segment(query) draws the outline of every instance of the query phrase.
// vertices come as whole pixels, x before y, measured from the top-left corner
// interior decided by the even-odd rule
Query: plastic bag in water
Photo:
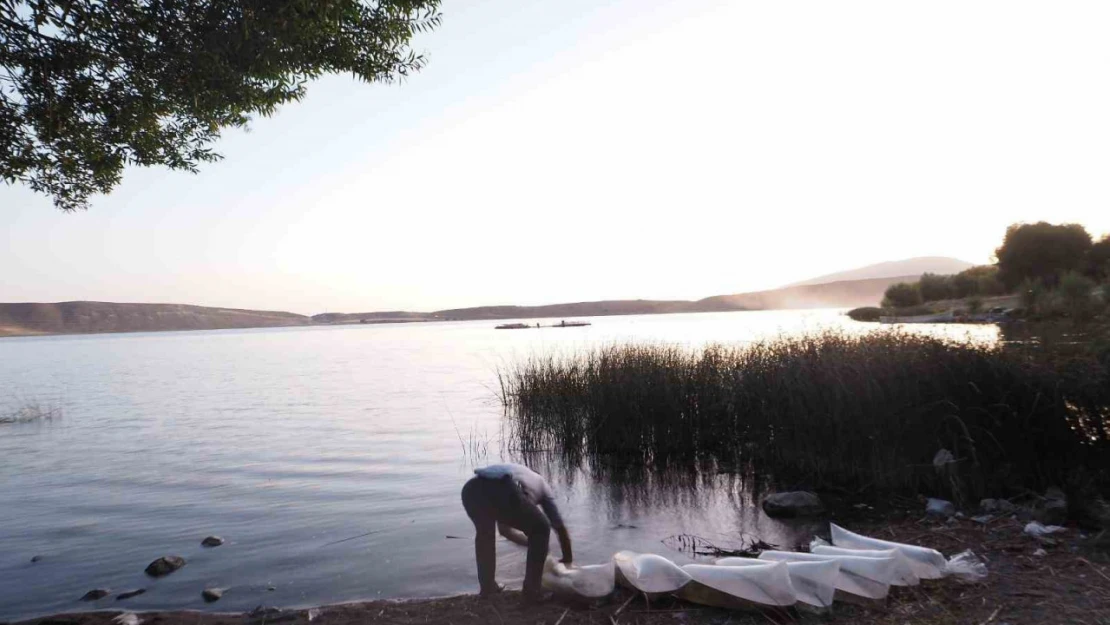
[[[619,582],[641,592],[652,594],[661,593],[671,593],[679,590],[691,580],[690,575],[677,565],[668,559],[654,554],[641,554],[629,551],[621,551],[614,556],[613,561],[615,563]]]
[[[954,556],[948,560],[946,570],[946,575],[955,577],[959,581],[965,583],[976,583],[981,581],[987,577],[987,567],[980,557],[969,549]]]
[[[799,562],[786,562],[790,582],[794,589],[797,601],[820,608],[831,607],[836,588],[836,582],[839,571],[839,562],[832,560],[827,561]],[[733,557],[717,559],[715,565],[732,567],[739,566],[766,566],[766,561],[751,558]]]
[[[614,565],[612,561],[605,564],[568,567],[549,555],[546,561],[541,583],[543,587],[557,594],[592,599],[604,597],[612,593],[615,587],[615,578]]]

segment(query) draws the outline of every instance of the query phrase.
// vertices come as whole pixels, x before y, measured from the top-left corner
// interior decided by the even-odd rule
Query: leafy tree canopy
[[[1008,227],[1002,246],[996,250],[1000,280],[1009,288],[1013,288],[1027,280],[1040,281],[1053,286],[1064,272],[1082,270],[1087,261],[1087,254],[1092,245],[1091,235],[1080,224],[1050,224],[1045,221],[1032,224],[1015,224]]]
[[[421,68],[425,61],[409,49],[412,35],[439,25],[438,0],[0,0],[0,176],[8,183],[20,182],[50,197],[64,211],[87,208],[90,195],[107,192],[117,185],[127,164],[197,171],[199,164],[221,158],[211,148],[223,128],[245,126],[253,115],[272,115],[281,104],[303,98],[308,81],[327,73],[350,73],[367,82],[389,82]]]

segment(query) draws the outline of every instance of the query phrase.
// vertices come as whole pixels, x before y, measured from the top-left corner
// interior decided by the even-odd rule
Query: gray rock
[[[1068,515],[1068,506],[1067,497],[1061,489],[1054,487],[1050,487],[1046,491],[1042,508],[1039,512],[1039,516],[1042,523],[1054,525],[1058,525],[1066,522]]]
[[[224,540],[220,537],[216,536],[209,536],[204,538],[201,545],[205,547],[216,547],[224,544]]]
[[[1005,499],[983,499],[980,503],[980,507],[983,512],[1002,514],[1000,515],[1011,514],[1017,510],[1017,506]]]
[[[222,597],[224,590],[217,588],[207,588],[202,591],[202,596],[205,602],[209,603],[217,601]]]
[[[927,516],[941,518],[947,518],[955,515],[957,511],[955,505],[949,501],[940,499],[928,498],[926,506],[926,512]]]
[[[116,596],[117,601],[125,600],[137,596],[144,594],[146,591],[146,589],[137,589],[122,593]]]
[[[150,563],[145,570],[146,574],[153,577],[161,577],[169,574],[179,569],[186,564],[186,560],[179,556],[175,556],[171,555],[162,557]]]
[[[80,599],[80,601],[95,601],[103,598],[108,595],[110,591],[106,589],[94,589],[89,591],[84,595]]]
[[[44,556],[38,555],[36,555],[31,558],[31,563],[36,563],[42,560]]]
[[[823,504],[819,497],[814,493],[806,491],[791,491],[793,492],[774,493],[765,497],[762,503],[762,508],[767,515],[774,518],[784,518],[804,516],[811,516],[821,514],[825,509]]]

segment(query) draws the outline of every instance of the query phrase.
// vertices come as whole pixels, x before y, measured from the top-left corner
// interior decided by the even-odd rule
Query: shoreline
[[[986,561],[989,576],[984,583],[962,584],[953,579],[927,581],[914,588],[893,588],[886,602],[866,606],[837,602],[826,616],[795,610],[728,610],[687,603],[671,597],[657,598],[649,604],[621,587],[608,600],[590,605],[555,599],[539,605],[525,604],[518,591],[507,591],[489,599],[468,594],[426,599],[376,600],[287,609],[262,606],[248,613],[187,610],[132,612],[117,610],[61,613],[12,621],[12,625],[261,625],[276,623],[295,625],[363,625],[370,623],[442,625],[453,624],[544,625],[698,625],[801,622],[808,623],[901,625],[907,623],[930,625],[965,623],[1035,623],[1110,622],[1110,537],[1096,531],[1089,532],[1072,525],[1054,543],[1043,543],[1023,533],[1024,521],[1001,516],[982,524],[963,517],[940,521],[921,519],[921,510],[910,509],[848,513],[833,520],[875,537],[937,548],[949,557],[969,548]],[[133,614],[138,620],[120,618],[120,614]]]

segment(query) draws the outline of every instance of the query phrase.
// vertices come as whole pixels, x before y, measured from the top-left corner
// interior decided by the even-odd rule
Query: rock
[[[1051,487],[1046,490],[1044,498],[1044,502],[1039,514],[1041,522],[1047,524],[1062,524],[1067,520],[1068,514],[1068,506],[1067,497],[1061,489],[1055,487]]]
[[[957,511],[955,505],[949,501],[940,499],[928,498],[926,505],[926,515],[939,518],[947,518],[955,515]]]
[[[954,465],[957,461],[953,454],[949,450],[941,448],[935,455],[932,462],[935,468],[939,471],[947,469],[949,465]]]
[[[267,587],[267,591],[272,592],[277,590],[277,587],[272,585]]]
[[[1047,555],[1047,553],[1043,548],[1039,548],[1033,552],[1033,555],[1037,557],[1043,557]]]
[[[824,505],[818,496],[814,493],[806,491],[791,491],[793,492],[774,493],[765,497],[762,503],[762,508],[767,515],[774,518],[782,518],[805,516],[811,516],[821,514],[824,510]]]
[[[153,577],[161,577],[169,574],[179,569],[186,564],[186,560],[179,556],[175,556],[171,555],[162,557],[150,563],[145,570],[146,574]]]
[[[224,544],[224,540],[220,537],[216,536],[209,536],[204,538],[201,545],[205,547],[216,547]]]
[[[109,590],[105,589],[94,589],[89,591],[84,595],[80,599],[80,601],[95,601],[101,599],[109,594]]]
[[[44,556],[38,555],[36,555],[31,558],[31,563],[36,563],[42,560]]]
[[[991,515],[987,514],[973,517],[970,518],[973,522],[985,525],[995,518]]]
[[[223,593],[223,589],[215,588],[207,588],[202,591],[202,596],[205,602],[209,603],[217,601],[222,597]]]
[[[146,589],[137,589],[122,593],[116,596],[116,601],[125,600],[137,596],[144,594],[146,591]]]

